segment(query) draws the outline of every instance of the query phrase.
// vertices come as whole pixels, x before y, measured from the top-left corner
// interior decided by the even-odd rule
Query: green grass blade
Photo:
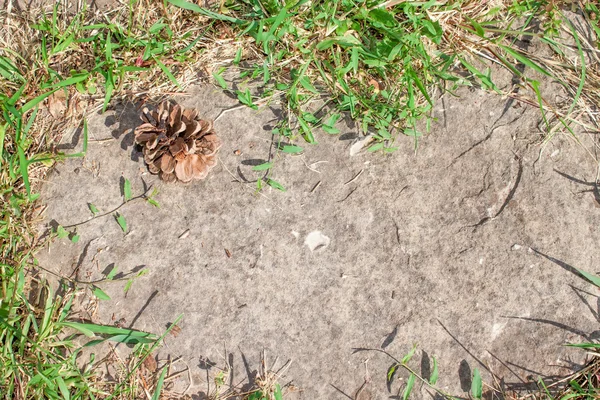
[[[181,87],[174,75],[171,72],[161,61],[156,58],[154,58],[154,59],[157,64],[173,84],[177,86],[178,88],[182,88]]]
[[[581,72],[580,81],[576,93],[574,97],[571,105],[568,110],[566,115],[571,114],[577,104],[582,93],[585,85],[586,79],[586,64],[585,55],[582,49],[581,43],[578,34],[573,25],[569,19],[563,16],[563,19],[567,24],[570,30],[575,41],[580,59],[581,68]]]
[[[413,388],[415,381],[415,374],[412,374],[412,372],[407,381],[407,383],[404,391],[402,397],[403,400],[407,400],[409,397]]]
[[[114,88],[114,81],[112,69],[105,72],[105,97],[103,106],[102,111],[104,112],[106,111],[112,95]]]
[[[57,376],[56,379],[57,384],[60,391],[64,400],[70,400],[70,393],[68,388],[65,382],[61,376]]]
[[[164,366],[162,370],[158,380],[156,384],[155,390],[152,397],[152,400],[159,400],[163,385],[167,370],[167,366]]]
[[[228,16],[210,11],[200,7],[193,3],[183,0],[165,0],[169,3],[177,7],[199,13],[213,19],[229,22],[236,24],[241,24],[246,21],[239,19]]]
[[[0,125],[0,166],[2,166],[3,162],[3,155],[4,143],[6,132],[7,126],[8,128],[8,123],[4,125]]]
[[[104,335],[124,335],[135,338],[140,338],[157,339],[156,335],[150,333],[124,328],[119,328],[114,326],[93,324],[89,323],[83,323],[71,321],[59,323],[61,324],[79,331],[87,336],[90,333]]]
[[[63,80],[51,86],[54,90],[55,89],[72,85],[85,80],[89,77],[89,74],[85,73],[87,74],[79,74],[69,78]]]
[[[580,274],[586,279],[598,287],[600,287],[600,277],[590,274],[585,271],[576,268],[576,269],[578,272]]]
[[[28,171],[28,166],[29,164],[25,156],[23,148],[18,144],[17,149],[19,164],[19,171],[25,187],[27,195],[30,196],[31,192],[30,184],[29,180]]]
[[[65,155],[63,156],[71,158],[83,157],[87,153],[88,141],[88,130],[87,119],[84,119],[83,124],[83,144],[82,151],[77,153]]]
[[[543,74],[549,77],[552,77],[552,74],[548,71],[522,54],[515,50],[507,46],[503,45],[499,45],[500,49],[501,48],[516,59],[521,63],[526,66]]]
[[[24,114],[35,107],[44,100],[58,90],[59,89],[54,89],[41,95],[29,101],[22,106],[20,110],[21,113]]]

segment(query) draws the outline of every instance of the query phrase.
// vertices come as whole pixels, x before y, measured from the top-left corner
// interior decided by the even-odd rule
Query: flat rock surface
[[[123,274],[145,268],[149,273],[136,280],[125,297],[122,281],[98,284],[113,300],[101,301],[93,320],[110,325],[123,320],[125,325],[159,334],[182,313],[178,337],[168,336],[159,356],[183,356],[191,374],[181,376],[188,395],[199,399],[212,388],[211,376],[229,361],[235,383],[246,381],[260,366],[262,356],[274,370],[292,360],[280,382],[292,382],[298,388],[290,399],[381,399],[401,395],[407,375],[401,371],[387,387],[386,373],[393,360],[378,351],[354,351],[358,348],[383,349],[399,359],[417,343],[418,350],[410,365],[425,377],[431,374],[434,355],[439,365],[439,387],[457,395],[467,395],[472,371],[478,367],[491,382],[487,368],[505,379],[509,388],[523,388],[528,376],[563,374],[583,361],[584,353],[561,345],[595,338],[597,301],[593,287],[574,274],[573,267],[594,273],[598,256],[600,209],[594,193],[595,165],[579,144],[559,135],[540,153],[539,110],[505,105],[507,100],[476,90],[460,90],[460,98],[447,96],[437,102],[431,132],[420,139],[416,154],[412,138],[399,137],[397,152],[390,154],[362,152],[350,157],[350,149],[358,134],[350,121],[341,122],[341,135],[316,134],[318,146],[297,142],[306,149],[301,155],[276,154],[272,178],[287,188],[286,193],[267,187],[256,195],[256,179],[263,175],[251,167],[266,161],[274,148],[270,131],[282,115],[276,104],[255,110],[234,107],[239,104],[212,86],[203,86],[180,99],[181,105],[197,107],[204,116],[217,119],[215,126],[224,143],[217,166],[206,180],[186,185],[164,183],[148,173],[133,143],[131,129],[138,124],[137,109],[129,104],[90,119],[88,156],[57,165],[44,189],[47,221],[67,226],[90,220],[89,202],[105,213],[122,204],[121,179],[130,179],[134,195],[144,192],[144,183],[158,188],[159,209],[137,199],[117,210],[128,222],[126,235],[111,215],[78,225],[79,243],[59,239],[38,255],[42,267],[81,280],[98,280],[113,263]],[[417,386],[415,396],[430,398],[425,387]],[[217,365],[207,369],[207,359]]]

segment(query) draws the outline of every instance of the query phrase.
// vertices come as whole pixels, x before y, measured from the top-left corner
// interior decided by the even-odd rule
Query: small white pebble
[[[309,233],[306,237],[304,244],[308,246],[311,252],[324,249],[329,246],[331,240],[320,231],[314,231]]]
[[[511,248],[512,251],[517,251],[522,249],[522,246],[518,245],[519,244],[514,244]]]
[[[557,156],[560,152],[560,151],[561,150],[557,149],[551,153],[550,157],[553,158]]]

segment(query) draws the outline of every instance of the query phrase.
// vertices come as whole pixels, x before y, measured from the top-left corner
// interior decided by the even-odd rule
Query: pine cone
[[[164,181],[171,182],[178,180],[182,182],[189,182],[194,179],[204,179],[216,164],[216,153],[222,144],[213,129],[213,122],[199,119],[197,109],[186,109],[169,101],[164,101],[159,106],[157,111],[150,111],[144,107],[141,118],[144,123],[135,129],[135,141],[143,147],[142,151],[150,172],[159,175]]]

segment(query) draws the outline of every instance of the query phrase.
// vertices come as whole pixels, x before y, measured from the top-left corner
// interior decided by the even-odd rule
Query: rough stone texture
[[[505,107],[507,101],[476,90],[463,89],[461,99],[448,96],[437,102],[432,132],[421,140],[416,155],[411,138],[399,138],[399,151],[389,155],[362,152],[350,158],[349,148],[357,133],[344,122],[341,136],[316,135],[320,145],[306,145],[302,156],[277,155],[273,177],[288,189],[285,193],[267,187],[261,194],[255,194],[255,180],[262,175],[251,167],[268,159],[272,147],[270,130],[279,118],[277,106],[254,111],[245,107],[223,113],[215,125],[224,142],[219,164],[207,180],[189,185],[164,184],[148,174],[128,132],[138,122],[135,107],[129,105],[90,120],[90,145],[86,159],[71,159],[56,167],[42,195],[47,203],[47,218],[66,226],[89,219],[88,201],[105,212],[121,204],[120,178],[130,178],[135,195],[143,191],[142,179],[158,188],[159,210],[138,200],[119,209],[130,226],[125,236],[111,216],[78,226],[81,242],[57,241],[38,257],[44,267],[68,275],[76,268],[79,280],[98,279],[112,262],[124,273],[144,265],[150,273],[136,281],[125,298],[122,281],[101,285],[113,300],[100,302],[96,321],[111,324],[122,317],[132,327],[159,333],[182,312],[184,317],[178,337],[168,337],[160,355],[183,355],[191,371],[192,385],[186,392],[199,399],[207,389],[207,371],[201,368],[201,356],[223,366],[229,358],[237,384],[258,368],[263,349],[270,367],[278,356],[277,368],[290,358],[293,362],[280,382],[292,381],[299,389],[291,399],[352,399],[367,380],[357,399],[382,399],[402,393],[403,380],[394,380],[389,392],[385,380],[391,359],[378,352],[353,352],[354,348],[382,348],[400,359],[417,342],[419,350],[410,365],[427,377],[435,355],[440,367],[440,386],[459,396],[469,390],[471,370],[487,366],[514,388],[523,388],[527,376],[562,374],[582,361],[584,353],[561,345],[593,338],[598,325],[595,289],[574,274],[571,266],[593,272],[598,254],[599,199],[594,197],[594,164],[582,148],[564,136],[557,137],[539,157],[538,111],[527,107]],[[198,108],[205,117],[215,118],[221,111],[238,103],[212,87],[200,87],[180,102]],[[416,397],[429,397],[425,388],[416,387]]]

